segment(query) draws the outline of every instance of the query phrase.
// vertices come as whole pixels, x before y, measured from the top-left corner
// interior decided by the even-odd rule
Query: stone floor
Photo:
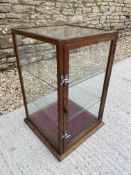
[[[131,173],[131,134],[131,66],[131,57],[114,65],[106,106],[104,114],[104,119],[105,125],[71,154],[65,160],[60,163],[55,158],[50,152],[43,144],[33,133],[23,121],[23,118],[25,118],[24,108],[22,107],[10,113],[3,115],[0,119],[0,175],[62,175],[68,175],[66,174],[75,175],[103,175],[107,174],[112,175],[130,175]]]

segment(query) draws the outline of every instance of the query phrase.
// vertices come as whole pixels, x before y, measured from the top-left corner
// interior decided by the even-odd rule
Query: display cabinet
[[[12,29],[12,34],[18,69],[24,103],[26,115],[25,121],[29,126],[59,160],[63,159],[97,130],[103,125],[102,119],[107,93],[111,72],[118,35],[118,31],[106,31],[98,29],[87,28],[78,26],[65,25],[63,26],[55,26],[34,28],[22,29]]]

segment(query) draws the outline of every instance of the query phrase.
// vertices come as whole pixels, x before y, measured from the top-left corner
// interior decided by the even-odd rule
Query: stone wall
[[[19,56],[21,67],[22,65],[23,69],[29,69],[30,66],[31,68],[32,63],[36,63],[36,64],[35,68],[40,69],[37,66],[42,63],[39,63],[40,61],[51,60],[55,58],[56,58],[56,49],[55,45],[54,45],[33,39],[18,35],[17,34],[16,40],[17,38],[18,48]],[[33,71],[34,71],[33,65],[32,67]]]
[[[49,0],[0,0],[0,64],[6,64],[7,66],[11,66],[15,64],[15,59],[13,50],[12,45],[12,40],[11,36],[10,29],[16,27],[31,27],[49,25],[68,23],[98,28],[111,29],[120,29],[120,36],[125,36],[131,34],[131,0],[53,0],[55,1]]]

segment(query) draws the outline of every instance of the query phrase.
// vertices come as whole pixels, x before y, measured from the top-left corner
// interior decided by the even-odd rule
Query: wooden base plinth
[[[48,141],[38,130],[38,129],[35,128],[31,121],[27,118],[24,119],[24,120],[26,123],[34,132],[40,139],[48,148],[54,155],[59,161],[61,161],[65,158],[80,145],[89,137],[94,134],[97,130],[103,126],[104,124],[103,122],[99,123],[86,134],[73,145],[66,151],[62,154],[59,154],[54,148]]]
[[[67,123],[68,127],[68,131],[72,136],[72,138],[69,143],[69,147],[68,145],[62,155],[59,154],[58,135],[58,121],[57,123],[58,117],[57,108],[57,104],[56,102],[48,106],[37,112],[32,114],[27,118],[26,117],[25,121],[29,126],[36,134],[45,144],[57,158],[57,159],[61,161],[62,160],[71,152],[78,146],[83,142],[98,129],[103,125],[103,123],[98,121],[96,117],[92,114],[86,111],[81,107],[75,103],[71,101],[69,101],[69,110]],[[80,135],[81,135],[81,137],[75,141],[75,139]]]

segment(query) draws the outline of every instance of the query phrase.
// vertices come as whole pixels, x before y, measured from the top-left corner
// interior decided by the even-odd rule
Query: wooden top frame
[[[92,28],[80,26],[72,25],[62,25],[58,26],[53,26],[43,27],[33,28],[33,31],[32,28],[22,29],[11,29],[13,33],[21,35],[35,39],[42,41],[43,41],[47,42],[51,44],[58,45],[58,43],[68,44],[70,43],[77,42],[81,42],[87,40],[93,40],[91,39],[99,40],[99,42],[101,42],[111,40],[113,39],[115,34],[118,33],[117,30],[111,30],[113,31],[98,29]],[[42,34],[42,32],[38,32],[34,30],[41,29],[41,31],[43,30],[47,30],[47,31],[51,29],[51,31],[53,31],[55,33],[54,27],[71,27],[68,29],[72,29],[72,28],[77,30],[78,27],[79,29],[78,31],[82,30],[83,32],[84,30],[84,37],[82,33],[81,37],[79,33],[74,36],[70,36],[66,38],[64,38],[56,37],[56,34],[50,36],[46,34]],[[86,33],[86,29],[87,31],[87,36]],[[88,31],[89,30],[91,31]]]

